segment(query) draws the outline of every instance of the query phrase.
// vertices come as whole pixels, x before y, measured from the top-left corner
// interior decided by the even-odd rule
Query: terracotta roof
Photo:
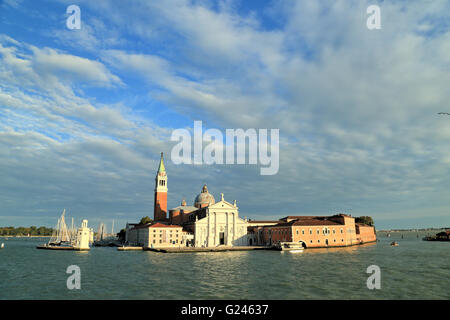
[[[319,218],[313,218],[307,217],[304,219],[291,220],[290,222],[282,222],[272,226],[265,226],[269,228],[272,227],[297,226],[312,226],[333,225],[344,225],[342,224],[331,220]]]
[[[149,228],[181,228],[181,226],[177,225],[167,225],[162,223],[156,222],[158,223],[150,224],[141,224],[134,226],[133,230],[134,229]]]
[[[342,213],[338,213],[340,214],[336,214],[329,216],[287,216],[280,219],[280,220],[295,219],[312,219],[325,218],[338,217],[343,216],[347,217],[351,217],[350,215]]]
[[[317,216],[287,216],[280,219],[281,220],[293,219],[308,218],[317,218]]]
[[[187,213],[188,213],[198,210],[199,208],[192,206],[180,206],[170,209],[170,211],[178,211],[183,210]],[[188,211],[190,212],[187,212]]]
[[[307,226],[326,225],[343,225],[343,224],[333,221],[325,219],[301,219],[293,221],[293,225],[298,226]]]
[[[181,226],[177,225],[168,225],[160,223],[156,223],[148,227],[153,228],[182,228]]]

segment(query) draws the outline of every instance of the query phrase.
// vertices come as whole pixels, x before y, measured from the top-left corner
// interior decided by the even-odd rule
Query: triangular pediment
[[[218,209],[223,208],[236,209],[236,207],[230,203],[224,200],[221,200],[211,205],[207,208],[212,209]]]

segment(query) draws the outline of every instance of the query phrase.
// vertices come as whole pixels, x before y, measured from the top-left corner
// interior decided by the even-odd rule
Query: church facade
[[[225,200],[222,192],[220,201],[216,202],[214,197],[208,190],[206,183],[195,198],[192,206],[187,204],[184,199],[178,207],[167,210],[168,179],[164,164],[163,154],[161,153],[160,163],[155,179],[154,200],[154,218],[152,222],[145,224],[127,224],[125,240],[128,244],[146,247],[207,247],[230,246],[265,246],[269,247],[278,245],[282,242],[291,242],[300,243],[307,248],[339,247],[355,245],[377,241],[375,227],[355,222],[355,218],[345,214],[341,214],[330,216],[288,216],[277,221],[248,221],[239,217],[239,209],[235,200],[231,203]]]
[[[185,200],[182,201],[180,206],[167,210],[168,179],[164,163],[162,152],[159,167],[155,179],[154,200],[154,209],[153,222],[147,225],[131,224],[127,224],[126,234],[126,238],[130,244],[155,247],[168,246],[185,246],[206,247],[229,246],[247,246],[248,242],[247,233],[248,221],[239,217],[239,209],[236,202],[231,203],[225,200],[222,192],[221,196],[221,200],[216,202],[214,196],[210,194],[206,185],[204,185],[201,191],[195,198],[192,206],[187,205]],[[155,224],[164,231],[163,225],[173,228],[178,227],[182,232],[184,241],[177,239],[169,243],[165,241],[161,242],[159,238],[151,239],[143,235],[152,234],[152,229]]]
[[[188,221],[183,224],[184,228],[194,234],[195,247],[214,247],[222,245],[227,246],[244,246],[248,245],[247,233],[248,221],[240,218],[238,208],[235,201],[233,205],[225,200],[223,194],[221,194],[221,199],[218,203],[213,202],[206,206],[202,207],[188,215]],[[207,189],[205,184],[202,191],[203,195]]]

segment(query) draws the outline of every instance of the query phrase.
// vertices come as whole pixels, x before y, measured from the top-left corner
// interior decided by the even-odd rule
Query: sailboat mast
[[[60,240],[60,219],[59,217],[57,225],[57,229],[55,230],[57,230],[56,235],[56,242],[59,242]]]

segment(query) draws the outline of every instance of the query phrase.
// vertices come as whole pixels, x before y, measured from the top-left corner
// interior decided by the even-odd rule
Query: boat
[[[395,240],[393,243],[392,241],[390,245],[393,246],[398,246],[398,244]]]
[[[304,248],[303,246],[303,242],[280,242],[278,246],[277,245],[277,249],[283,252],[297,253],[302,252],[303,252]]]
[[[423,240],[428,241],[450,241],[450,230],[448,230],[438,233],[434,236],[427,236],[423,238]]]
[[[92,244],[96,247],[119,247],[121,244],[119,240],[117,238],[114,233],[114,219],[113,221],[111,234],[108,234],[104,223],[100,223],[95,240]]]
[[[87,227],[87,220],[83,220],[81,229],[80,227],[76,233],[73,228],[70,231],[67,227],[65,221],[65,208],[62,214],[58,221],[56,226],[48,243],[39,245],[36,247],[37,249],[58,250],[90,250],[89,245],[86,245],[86,236],[88,242],[89,236],[89,230]]]
[[[1,243],[0,248],[1,249],[5,248],[4,247],[4,243]]]

